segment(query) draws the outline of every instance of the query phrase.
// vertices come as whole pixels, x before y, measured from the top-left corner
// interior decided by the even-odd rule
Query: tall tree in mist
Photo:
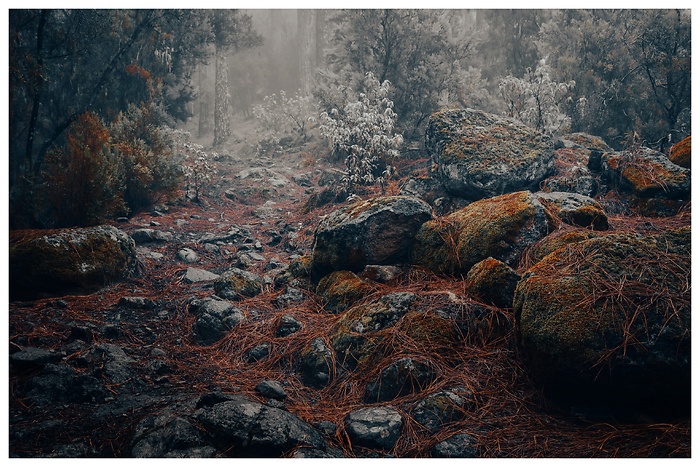
[[[313,85],[315,71],[317,64],[317,48],[316,44],[317,40],[317,15],[315,10],[310,10],[300,9],[298,13],[299,60],[300,68],[301,93],[305,96],[310,95]]]

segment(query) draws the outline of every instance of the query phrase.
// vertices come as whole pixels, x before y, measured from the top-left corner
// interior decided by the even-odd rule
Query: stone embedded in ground
[[[173,236],[172,232],[165,232],[163,231],[145,228],[144,228],[134,230],[131,234],[132,238],[136,244],[141,244],[155,242],[169,242],[173,240]]]
[[[249,350],[246,354],[246,361],[249,363],[257,362],[267,357],[270,353],[271,345],[266,343],[264,344],[260,344],[256,346]]]
[[[359,276],[364,279],[368,279],[380,283],[389,283],[394,281],[400,277],[404,272],[401,267],[388,265],[367,265]]]
[[[467,293],[488,304],[492,304],[501,308],[511,308],[512,306],[514,292],[517,284],[520,279],[520,275],[509,266],[504,263],[490,257],[475,264],[469,271],[465,279],[464,287]]]
[[[269,398],[281,400],[286,398],[287,395],[284,389],[279,382],[271,380],[266,380],[259,383],[255,388],[255,390],[264,396]]]
[[[477,458],[479,451],[477,438],[467,433],[458,433],[435,445],[430,451],[430,456],[434,458]]]
[[[362,298],[373,292],[375,288],[352,272],[348,271],[334,271],[320,280],[315,293],[320,296],[324,305],[324,309],[335,313],[344,311],[350,306]]]
[[[29,403],[44,406],[69,403],[100,403],[105,401],[109,393],[102,383],[96,378],[87,374],[79,373],[74,369],[64,364],[49,364],[45,365],[40,373],[29,380],[26,384],[26,397]]]
[[[346,311],[341,318],[332,329],[330,342],[340,362],[352,369],[356,368],[359,362],[363,361],[371,355],[371,345],[369,345],[373,333],[394,326],[398,320],[411,310],[413,305],[418,299],[418,295],[407,292],[396,292],[381,297],[377,300],[355,306]]]
[[[445,108],[431,115],[426,130],[425,145],[434,167],[433,176],[440,180],[450,194],[471,200],[476,200],[528,189],[535,190],[541,181],[553,172],[553,143],[537,131],[513,120],[472,109],[449,109]]]
[[[360,409],[352,412],[347,415],[344,422],[345,430],[353,445],[361,447],[387,449],[392,449],[400,437],[403,426],[403,418],[397,410],[389,406],[373,407]]]
[[[410,393],[419,392],[428,386],[437,376],[432,366],[429,362],[419,360],[411,358],[402,358],[383,369],[378,377],[367,385],[365,396],[365,400],[369,402],[385,402]]]
[[[284,293],[277,297],[274,301],[276,305],[280,308],[284,308],[289,306],[295,303],[299,303],[304,301],[306,297],[303,292],[299,289],[294,287],[287,286]]]
[[[133,458],[212,458],[216,453],[216,449],[208,444],[202,432],[194,426],[189,420],[166,409],[160,413],[146,417],[137,426],[132,439],[130,453]]]
[[[121,297],[118,303],[118,306],[130,308],[135,309],[154,309],[158,307],[158,303],[156,301],[142,297]]]
[[[413,254],[413,264],[424,266],[438,273],[452,273],[467,272],[476,263],[491,256],[511,266],[515,265],[525,249],[554,230],[554,220],[531,192],[521,191],[474,202],[466,207],[447,216],[426,222],[417,233]]]
[[[229,302],[216,297],[194,300],[190,303],[189,310],[196,318],[193,324],[193,332],[195,341],[202,345],[209,345],[221,339],[232,329],[244,320],[245,316],[239,308],[235,307]]]
[[[329,384],[333,376],[334,366],[334,354],[328,347],[322,338],[314,338],[302,352],[301,357],[301,373],[302,381],[305,385],[316,388],[322,388]]]
[[[253,297],[259,294],[262,290],[262,279],[256,274],[236,268],[230,268],[222,274],[214,283],[215,294],[222,298],[227,299],[238,300],[247,297]]]
[[[367,264],[395,265],[408,262],[415,234],[423,223],[432,217],[430,206],[423,201],[416,198],[401,196],[387,196],[358,202],[340,210],[335,211],[322,219],[315,231],[314,238],[312,271],[317,279],[337,270],[361,271]]]
[[[411,413],[414,419],[430,432],[434,433],[440,430],[444,425],[464,418],[464,412],[474,407],[474,397],[473,393],[465,388],[459,388],[451,390],[446,390],[431,394],[418,402]]]
[[[188,267],[183,277],[183,281],[186,283],[196,283],[214,281],[220,277],[219,275],[205,270],[196,268]]]
[[[555,213],[560,219],[568,224],[596,230],[608,230],[609,226],[607,216],[598,202],[591,198],[577,193],[557,192],[538,192],[534,194],[542,204]]]
[[[669,160],[670,160],[677,165],[689,169],[691,168],[691,136],[687,136],[686,138],[677,143],[673,145],[669,151]]]
[[[33,347],[26,347],[21,350],[10,355],[9,360],[11,368],[21,371],[40,368],[51,363],[59,363],[66,354],[50,350]]]
[[[12,231],[10,236],[9,253],[9,263],[11,267],[9,278],[10,299],[20,299],[35,298],[45,295],[57,295],[75,293],[90,293],[110,283],[126,278],[134,272],[137,264],[136,251],[134,241],[122,231],[110,226],[98,226],[89,228],[56,230],[49,234],[39,230]]]
[[[195,412],[195,418],[213,439],[216,446],[224,450],[232,457],[278,457],[300,446],[324,450],[325,443],[322,437],[314,428],[291,413],[278,408],[270,407],[250,400],[244,396],[234,395],[223,401],[208,407],[203,407]]]
[[[276,337],[286,337],[300,330],[302,325],[292,314],[286,314],[281,317],[278,326],[275,332]]]
[[[177,256],[180,260],[186,263],[196,263],[199,259],[199,257],[195,251],[190,248],[184,248],[178,251]]]
[[[690,226],[651,235],[628,233],[610,234],[566,245],[550,253],[526,272],[516,288],[514,308],[523,356],[536,380],[540,382],[549,394],[585,405],[643,406],[660,414],[688,411],[690,400]]]

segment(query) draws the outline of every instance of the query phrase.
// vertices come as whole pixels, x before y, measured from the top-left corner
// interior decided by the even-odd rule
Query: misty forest
[[[691,10],[300,10],[9,9],[9,316],[9,457],[242,457],[347,458],[690,457]]]

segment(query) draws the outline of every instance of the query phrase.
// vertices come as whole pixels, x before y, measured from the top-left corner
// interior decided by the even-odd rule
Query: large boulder
[[[527,271],[517,287],[514,302],[519,341],[533,374],[552,395],[579,403],[622,406],[644,405],[646,410],[688,411],[690,399],[690,226],[654,235],[645,236],[629,233],[611,234],[563,246],[548,255]]]
[[[426,267],[438,273],[452,273],[467,272],[473,265],[482,260],[491,257],[513,266],[517,261],[525,248],[545,236],[554,229],[553,219],[533,194],[528,191],[521,191],[478,201],[445,217],[426,222],[417,233],[413,254],[414,264]]]
[[[108,284],[122,279],[133,273],[137,264],[135,243],[132,238],[122,231],[111,226],[104,225],[89,228],[65,229],[49,232],[36,230],[14,231],[10,234],[9,260],[10,268],[10,299],[34,298],[45,295],[57,295],[73,293],[82,293],[94,291]]]
[[[603,173],[612,184],[618,188],[620,192],[640,198],[661,198],[673,200],[689,200],[691,187],[690,169],[682,167],[670,161],[665,154],[648,148],[641,148],[633,150],[607,153],[602,156],[602,165]]]
[[[443,109],[431,115],[426,132],[425,142],[427,151],[433,162],[434,174],[452,195],[472,200],[476,200],[522,190],[536,190],[540,182],[553,172],[553,143],[537,131],[513,120],[471,109]]]
[[[317,279],[337,270],[361,271],[367,264],[390,265],[408,263],[414,237],[421,225],[432,217],[430,206],[420,199],[403,196],[378,197],[367,201],[362,201],[334,212],[324,218],[316,228],[313,250],[313,273]]]

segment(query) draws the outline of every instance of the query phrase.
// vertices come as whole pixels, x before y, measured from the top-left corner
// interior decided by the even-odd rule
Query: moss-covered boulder
[[[111,226],[97,226],[89,228],[55,230],[51,231],[32,230],[14,231],[10,233],[9,261],[10,299],[21,299],[89,292],[94,291],[108,284],[122,279],[133,273],[137,263],[135,244],[132,238],[122,231]]]
[[[529,251],[529,259],[533,265],[538,262],[551,253],[560,248],[569,244],[576,243],[594,238],[601,237],[601,233],[587,229],[579,228],[574,229],[562,230],[553,233],[547,236],[533,245]]]
[[[669,159],[674,163],[682,167],[689,169],[691,168],[691,136],[689,136],[672,146],[669,152]]]
[[[413,253],[413,263],[440,273],[466,273],[476,263],[491,256],[511,266],[516,263],[524,249],[549,233],[554,227],[553,219],[530,191],[521,191],[478,201],[447,216],[426,222],[417,233]]]
[[[423,201],[416,198],[404,196],[390,196],[357,202],[343,209],[338,210],[325,217],[316,228],[312,255],[313,259],[312,267],[313,275],[317,280],[333,271],[344,270],[359,272],[368,264],[390,265],[408,263],[414,237],[421,225],[432,217],[430,206]]]
[[[588,196],[576,193],[560,192],[538,192],[534,194],[538,199],[544,205],[552,212],[563,221],[571,225],[590,228],[594,230],[607,230],[609,227],[607,216],[600,204]]]
[[[239,300],[248,297],[254,297],[262,291],[263,282],[261,278],[256,274],[243,270],[234,267],[227,270],[214,282],[214,288],[216,295],[224,299],[231,300]]]
[[[690,200],[691,183],[690,170],[672,162],[663,153],[647,148],[640,148],[633,150],[607,153],[602,156],[602,165],[604,176],[622,193],[641,198],[661,198],[673,200]]]
[[[490,257],[475,264],[469,271],[465,280],[465,291],[478,299],[501,308],[511,308],[516,285],[520,279],[520,275],[507,265],[499,260]]]
[[[321,279],[315,292],[322,298],[325,309],[332,312],[341,312],[345,310],[355,302],[373,292],[375,288],[369,283],[350,271],[335,271]]]
[[[580,403],[625,406],[644,406],[644,410],[673,411],[688,411],[690,399],[690,226],[649,236],[626,233],[607,235],[567,245],[554,251],[526,272],[516,289],[514,302],[519,342],[532,373],[551,395]]]
[[[553,172],[553,143],[537,131],[513,120],[471,109],[443,109],[430,116],[426,131],[425,142],[427,151],[433,163],[434,175],[452,195],[472,200],[476,200],[522,190],[536,190],[540,182]]]

